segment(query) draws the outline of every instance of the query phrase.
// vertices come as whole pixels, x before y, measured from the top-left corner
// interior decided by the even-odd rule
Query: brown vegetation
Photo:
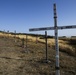
[[[12,35],[8,37],[8,35],[1,35],[0,38],[0,75],[55,75],[55,46],[54,39],[48,39],[48,60],[51,62],[46,63],[45,60],[45,39],[39,39],[38,37],[38,42],[36,45],[36,39],[34,36],[32,39],[32,36],[28,36],[27,45],[27,50],[26,47],[26,37],[25,35],[17,36],[17,35],[15,36],[19,38],[14,38]],[[62,39],[60,40],[59,41],[60,57],[60,69],[61,75],[74,75],[76,74],[75,70],[76,70],[75,62],[76,63],[75,59],[76,47],[76,43],[74,43],[73,45],[72,40],[73,42],[76,41],[76,39],[71,39],[71,41],[67,39],[66,40]],[[25,37],[23,38],[25,38],[24,45],[25,46],[23,49],[22,45],[22,41],[21,38]]]

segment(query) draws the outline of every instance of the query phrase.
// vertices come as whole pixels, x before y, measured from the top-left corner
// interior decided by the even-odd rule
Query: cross
[[[55,66],[56,70],[56,75],[60,75],[60,71],[59,60],[59,52],[58,39],[58,30],[61,29],[69,29],[76,28],[76,25],[64,26],[57,26],[57,17],[56,8],[56,4],[54,4],[54,27],[49,27],[37,28],[32,28],[28,30],[31,31],[37,31],[50,30],[54,30],[55,32],[55,44],[56,56],[56,68]]]

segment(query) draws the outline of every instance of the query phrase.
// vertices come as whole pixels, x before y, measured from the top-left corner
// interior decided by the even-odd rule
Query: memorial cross
[[[70,25],[66,26],[57,26],[57,17],[56,8],[56,4],[54,4],[54,27],[49,27],[37,28],[32,28],[28,30],[31,31],[37,31],[50,30],[54,30],[55,32],[55,44],[56,56],[56,68],[55,66],[56,70],[56,75],[60,75],[60,71],[59,60],[59,52],[58,39],[58,30],[63,29],[69,29],[76,28],[76,25],[72,25],[68,26]]]

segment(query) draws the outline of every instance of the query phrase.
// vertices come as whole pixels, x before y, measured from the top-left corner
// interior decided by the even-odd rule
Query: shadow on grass
[[[48,60],[51,62],[46,63],[46,60],[44,59],[37,59],[39,60],[31,61],[30,66],[32,66],[33,70],[34,68],[38,74],[39,72],[39,75],[55,75],[55,65],[54,60]]]

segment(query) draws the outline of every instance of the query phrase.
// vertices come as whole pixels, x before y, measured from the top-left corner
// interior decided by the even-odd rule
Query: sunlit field
[[[27,35],[27,46],[26,43],[26,35],[16,35],[6,34],[0,33],[0,75],[55,75],[55,57],[56,53],[55,48],[55,42],[54,38],[48,38],[48,58],[47,56],[48,61],[46,64],[46,54],[45,54],[46,52],[45,47],[46,49],[45,44],[45,39],[40,39],[40,37],[39,35],[37,40],[36,42],[36,37],[34,36]],[[61,75],[75,75],[76,73],[76,64],[75,66],[76,60],[75,62],[76,56],[76,39],[68,38],[63,38],[58,40],[59,44],[60,58],[60,69]],[[23,42],[22,40],[24,37],[24,48],[23,46]]]

